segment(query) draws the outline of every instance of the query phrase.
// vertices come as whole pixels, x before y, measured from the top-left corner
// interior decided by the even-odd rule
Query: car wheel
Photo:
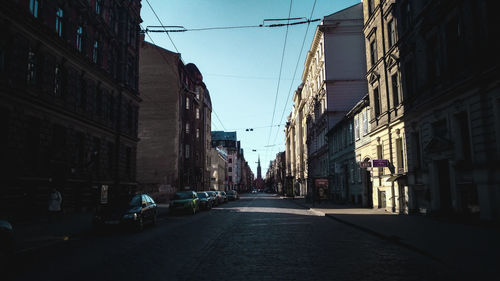
[[[141,217],[139,217],[136,223],[136,229],[139,233],[140,232],[143,230],[144,226],[143,218]]]

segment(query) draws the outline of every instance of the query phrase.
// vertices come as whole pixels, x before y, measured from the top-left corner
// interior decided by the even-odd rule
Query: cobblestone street
[[[102,233],[92,233],[16,257],[18,265],[13,273],[13,280],[251,280],[450,280],[450,270],[445,266],[424,256],[302,208],[296,204],[272,195],[259,194],[243,196],[241,200],[231,202],[193,216],[185,215],[165,217],[156,227],[146,228],[141,234],[112,230]]]

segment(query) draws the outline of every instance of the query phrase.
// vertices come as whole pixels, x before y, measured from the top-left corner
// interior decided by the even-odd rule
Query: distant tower
[[[261,173],[260,157],[260,154],[258,158],[257,174],[257,179],[261,179],[262,178]]]

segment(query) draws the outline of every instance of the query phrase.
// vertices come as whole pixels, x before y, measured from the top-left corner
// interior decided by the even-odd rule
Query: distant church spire
[[[262,178],[261,173],[260,157],[260,154],[258,157],[257,175],[257,179],[261,179]]]

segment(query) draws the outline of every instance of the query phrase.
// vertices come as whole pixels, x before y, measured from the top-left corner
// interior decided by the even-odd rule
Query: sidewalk
[[[328,202],[316,203],[313,209],[311,203],[306,203],[305,198],[287,199],[314,212],[318,213],[371,234],[419,253],[451,267],[465,273],[474,275],[497,276],[500,271],[500,228],[496,225],[472,225],[449,220],[417,215],[399,215],[390,213],[383,210],[352,207],[348,205],[338,205]]]
[[[11,223],[14,230],[14,248],[16,254],[23,254],[35,250],[51,246],[57,243],[76,238],[83,234],[91,232],[92,228],[92,219],[95,212],[75,212],[77,213],[63,214],[58,221],[51,223],[45,217],[37,220],[16,223],[15,221]],[[158,214],[159,217],[163,217],[168,214],[169,204],[157,204],[159,213]]]

